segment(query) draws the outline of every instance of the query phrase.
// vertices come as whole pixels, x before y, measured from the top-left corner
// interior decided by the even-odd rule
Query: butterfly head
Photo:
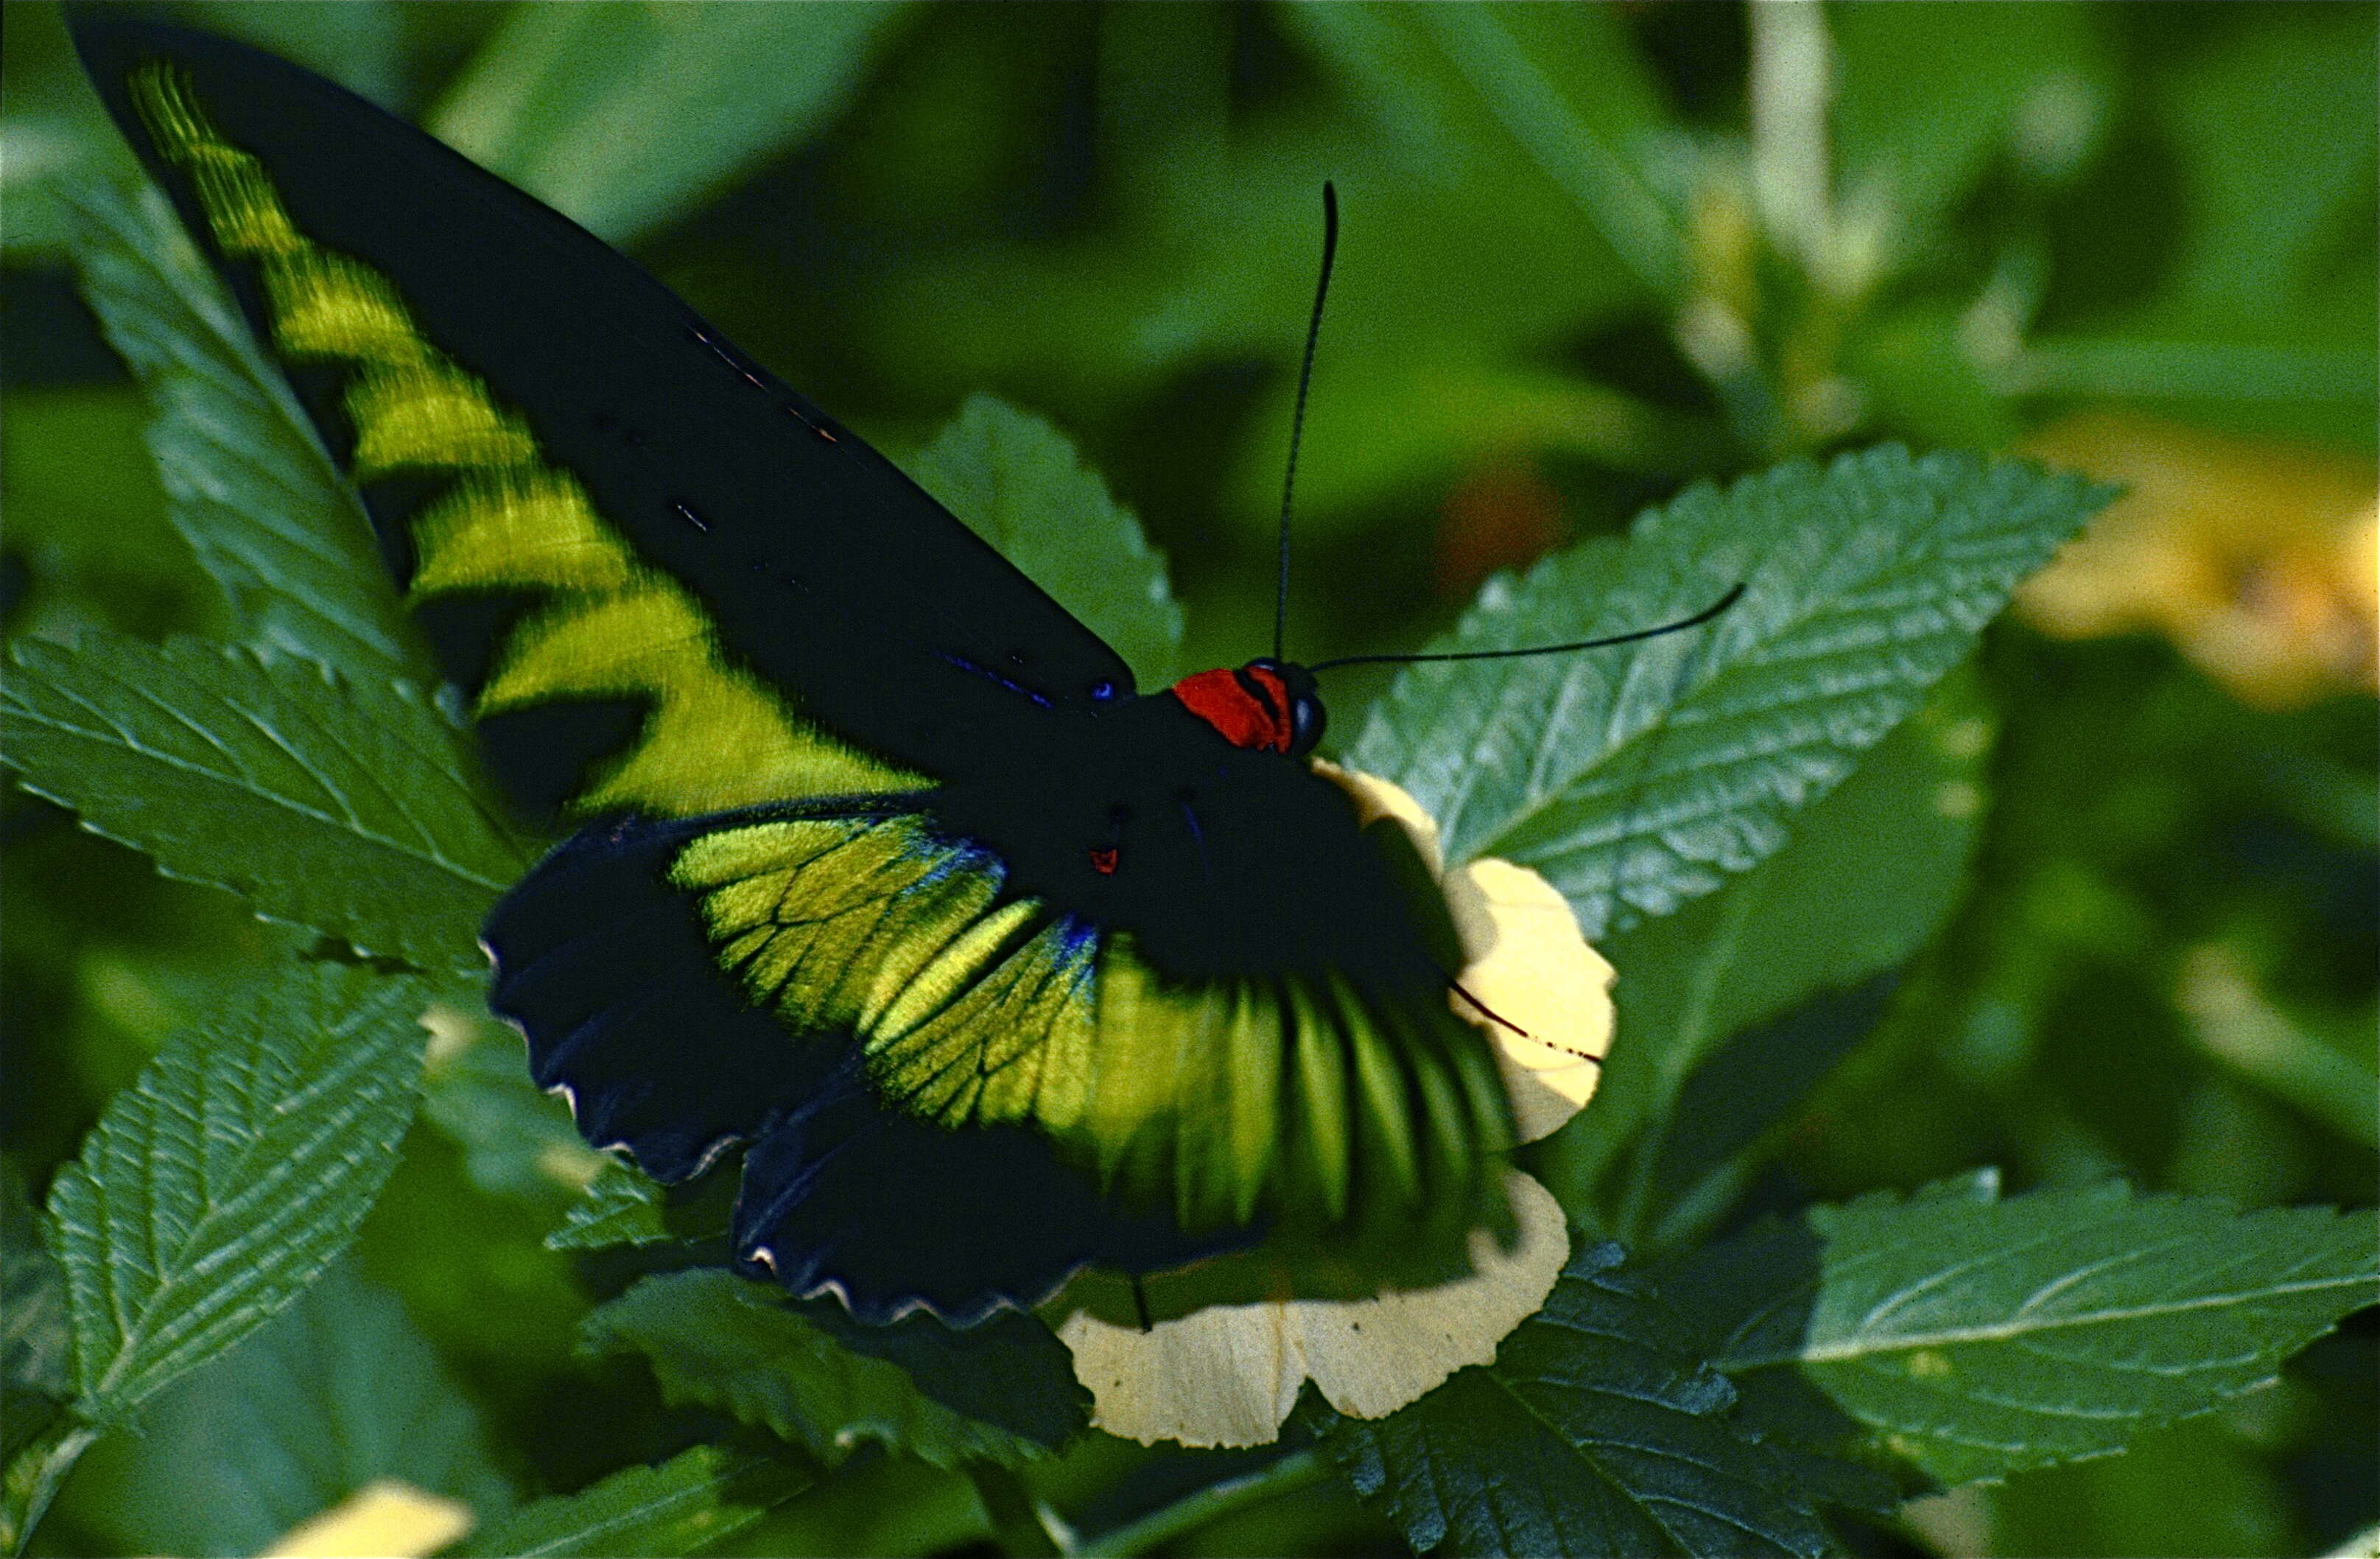
[[[1235,747],[1303,758],[1313,750],[1326,729],[1327,714],[1311,673],[1305,667],[1265,657],[1237,668],[1219,668],[1184,677],[1171,688],[1172,696]]]

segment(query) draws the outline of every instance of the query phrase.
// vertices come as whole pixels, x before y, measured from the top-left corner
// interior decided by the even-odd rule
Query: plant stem
[[[1625,265],[1658,297],[1675,298],[1683,280],[1683,237],[1674,215],[1648,186],[1633,158],[1615,147],[1568,103],[1542,66],[1489,9],[1460,6],[1417,7],[1412,12],[1537,166],[1575,202]]]
[[[1260,1470],[1202,1488],[1138,1519],[1095,1538],[1075,1551],[1085,1559],[1122,1559],[1145,1553],[1172,1539],[1238,1510],[1310,1486],[1330,1474],[1318,1451],[1310,1447],[1288,1454]]]
[[[57,1421],[19,1452],[6,1470],[4,1509],[0,1509],[0,1542],[11,1554],[22,1553],[31,1533],[80,1455],[97,1439],[101,1431],[62,1412]]]
[[[991,1537],[1002,1552],[1014,1559],[1050,1559],[1069,1551],[1071,1534],[1053,1530],[1050,1515],[1014,1469],[986,1461],[968,1461],[964,1470],[975,1487],[992,1529]]]
[[[1755,194],[1763,219],[1778,249],[1793,256],[1815,280],[1827,281],[1831,268],[1832,219],[1829,190],[1829,46],[1823,11],[1810,0],[1755,6],[1750,12],[1752,56],[1747,91],[1752,136]]]
[[[1654,1176],[1685,1078],[1717,1042],[1714,1014],[1724,981],[1733,967],[1736,948],[1766,894],[1748,885],[1731,895],[1724,904],[1720,920],[1698,954],[1686,1001],[1660,1056],[1657,1078],[1658,1102],[1647,1110],[1634,1142],[1620,1206],[1610,1223],[1614,1236],[1633,1250],[1642,1244],[1653,1214]]]

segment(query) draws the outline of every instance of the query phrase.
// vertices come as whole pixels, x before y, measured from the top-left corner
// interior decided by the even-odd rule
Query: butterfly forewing
[[[664,287],[591,236],[412,128],[312,75],[223,40],[138,23],[93,23],[77,32],[93,78],[194,230],[212,248],[262,336],[292,365],[303,397],[425,596],[507,595],[522,607],[494,655],[488,713],[553,702],[630,700],[649,712],[631,773],[596,773],[580,810],[619,806],[681,813],[790,794],[893,788],[1029,761],[1032,717],[1130,694],[1123,661],[873,450],[747,359]]]

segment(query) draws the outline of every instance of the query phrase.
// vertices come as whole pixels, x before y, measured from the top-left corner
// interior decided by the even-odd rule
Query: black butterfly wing
[[[627,705],[631,718],[600,729],[617,745],[567,798],[579,812],[629,809],[674,816],[792,795],[904,790],[960,774],[1022,782],[1034,764],[1036,716],[1088,711],[1132,693],[1121,658],[872,449],[738,352],[662,286],[585,231],[424,135],[313,75],[226,40],[148,24],[93,20],[76,29],[87,67],[134,145],[216,255],[262,335],[279,350],[335,455],[352,470],[415,598],[443,609],[454,663],[496,725],[555,706]],[[558,725],[508,743],[529,757],[552,747]]]
[[[799,1292],[835,1287],[870,1317],[922,1303],[960,1317],[1039,1293],[1085,1261],[1147,1271],[1283,1224],[1460,1249],[1508,1122],[1485,1044],[1450,1016],[1427,905],[1399,884],[1337,792],[1277,754],[1238,750],[1171,698],[1135,699],[1120,659],[880,457],[735,352],[658,284],[569,223],[329,83],[233,43],[170,30],[98,22],[77,35],[102,92],[218,259],[358,485],[413,595],[441,619],[489,735],[549,761],[573,810],[613,815],[545,860],[491,917],[498,1008],[522,1022],[540,1082],[567,1090],[589,1140],[625,1147],[665,1181],[697,1174],[728,1140],[749,1139],[735,1244]]]
[[[1497,1066],[1481,1035],[1450,1010],[1445,972],[1459,956],[1427,871],[1391,823],[1363,831],[1338,787],[1277,755],[1236,750],[1170,698],[1128,704],[1088,774],[1054,768],[1054,792],[796,802],[671,822],[631,820],[589,830],[540,863],[489,920],[496,1005],[525,1029],[538,1081],[570,1090],[580,1128],[668,1181],[696,1175],[726,1142],[749,1138],[734,1229],[736,1252],[804,1295],[832,1288],[869,1320],[921,1304],[959,1321],[1042,1297],[1077,1266],[1160,1271],[1276,1231],[1365,1284],[1436,1280],[1463,1267],[1469,1230],[1503,1222],[1494,1166],[1511,1130]],[[1114,842],[1103,870],[1078,841],[1062,798],[1111,798]]]
[[[1119,1210],[1035,1127],[1018,1123],[956,1130],[889,1104],[870,1077],[860,1040],[846,1031],[811,1031],[794,1043],[778,1010],[752,1000],[747,981],[721,961],[701,901],[672,880],[690,849],[717,851],[744,830],[802,819],[845,835],[915,827],[917,812],[879,806],[761,809],[730,818],[622,822],[588,829],[547,857],[492,917],[487,935],[498,957],[492,1005],[522,1023],[537,1082],[568,1093],[577,1125],[593,1144],[627,1149],[646,1173],[672,1185],[698,1175],[731,1144],[747,1141],[732,1232],[736,1254],[799,1295],[835,1291],[859,1318],[884,1322],[921,1306],[960,1324],[979,1321],[1005,1303],[1032,1302],[1085,1264],[1134,1272],[1162,1270],[1245,1240],[1237,1231],[1185,1234],[1172,1219]]]

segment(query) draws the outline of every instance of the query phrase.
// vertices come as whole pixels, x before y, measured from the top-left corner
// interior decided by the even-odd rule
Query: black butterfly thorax
[[[1111,931],[1132,935],[1153,966],[1186,980],[1314,973],[1357,965],[1438,977],[1452,956],[1440,907],[1392,830],[1357,828],[1354,803],[1343,788],[1314,773],[1296,741],[1241,746],[1198,711],[1182,690],[1202,681],[1196,676],[1172,688],[1034,723],[1031,748],[1014,755],[1016,770],[1034,775],[1026,784],[948,784],[935,793],[934,812],[953,832],[988,843],[1009,863],[1014,892],[1038,897]],[[1245,669],[1204,674],[1205,679],[1247,676]],[[1319,732],[1318,700],[1309,727]]]

